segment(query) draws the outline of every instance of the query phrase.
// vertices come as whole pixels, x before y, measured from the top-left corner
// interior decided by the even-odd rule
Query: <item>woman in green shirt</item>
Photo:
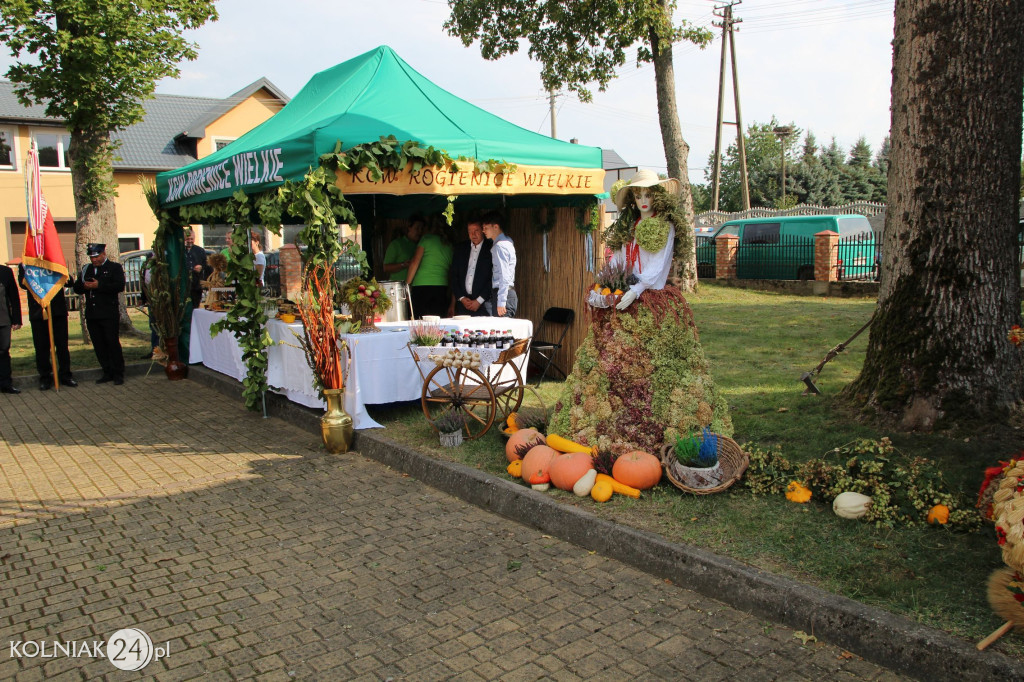
[[[422,217],[413,216],[407,226],[405,234],[393,239],[389,244],[386,250],[383,265],[384,272],[391,281],[405,281],[410,263],[415,253],[418,241],[423,233],[425,223]]]
[[[449,271],[452,261],[453,249],[446,236],[435,222],[427,228],[426,233],[419,241],[408,270],[405,281],[411,286],[410,293],[415,314],[420,319],[425,315],[446,316],[449,307],[450,297],[448,289]]]

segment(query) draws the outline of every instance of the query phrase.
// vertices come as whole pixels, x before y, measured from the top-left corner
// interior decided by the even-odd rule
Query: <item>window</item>
[[[118,237],[118,247],[119,253],[123,254],[130,251],[140,250],[140,238],[124,237]]]
[[[742,241],[747,244],[777,244],[780,240],[780,223],[766,223],[762,224],[746,224],[743,232]]]
[[[37,145],[39,156],[40,169],[70,169],[70,164],[68,157],[68,151],[70,144],[70,134],[65,132],[60,133],[34,132],[33,137]]]
[[[215,151],[219,151],[233,142],[235,138],[222,138],[216,139],[215,137],[214,143],[215,147]]]
[[[13,133],[10,129],[0,128],[0,168],[14,168],[14,160],[16,155],[14,147],[14,137]]]

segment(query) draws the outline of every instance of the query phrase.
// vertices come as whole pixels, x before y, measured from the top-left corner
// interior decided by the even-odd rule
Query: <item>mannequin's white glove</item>
[[[630,306],[637,298],[637,295],[632,289],[625,291],[615,309],[624,310]]]

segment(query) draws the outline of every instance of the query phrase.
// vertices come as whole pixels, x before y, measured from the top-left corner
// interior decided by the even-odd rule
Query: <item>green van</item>
[[[781,216],[732,220],[723,224],[714,232],[707,246],[697,248],[698,272],[714,266],[713,250],[716,237],[729,234],[739,237],[737,257],[737,279],[783,279],[814,280],[814,235],[823,231],[835,231],[844,242],[840,256],[840,278],[855,279],[868,279],[875,275],[876,264],[874,243],[875,237],[868,219],[861,215],[811,215],[807,216]]]

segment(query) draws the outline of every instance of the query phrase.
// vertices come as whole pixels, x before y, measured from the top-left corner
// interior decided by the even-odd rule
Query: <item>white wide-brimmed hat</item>
[[[667,192],[671,194],[679,194],[681,186],[679,181],[671,178],[662,180],[658,176],[654,171],[647,169],[641,169],[630,179],[628,183],[620,188],[615,194],[613,198],[615,204],[621,210],[624,206],[626,199],[628,189],[634,187],[650,187],[656,185],[664,185]]]

